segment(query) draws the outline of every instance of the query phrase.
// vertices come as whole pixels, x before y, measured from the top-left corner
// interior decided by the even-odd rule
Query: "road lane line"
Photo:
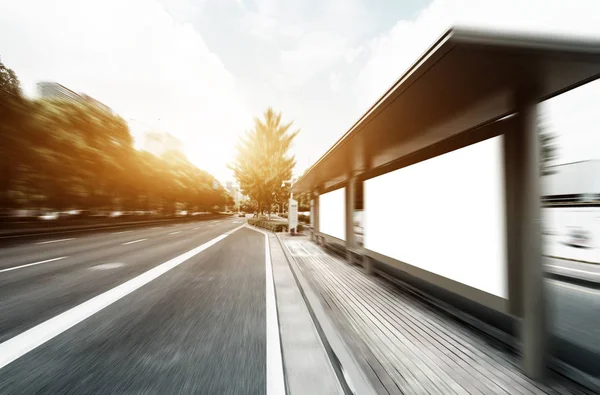
[[[570,271],[583,273],[595,276],[600,276],[600,273],[596,272],[592,272],[584,270],[577,269],[565,267],[557,265],[544,265],[547,267],[557,268],[562,270],[566,270]]]
[[[182,232],[180,231],[177,231],[169,233],[169,235],[174,235]]]
[[[591,289],[583,287],[565,283],[557,280],[551,279],[546,280],[548,281],[562,287],[568,288],[578,292],[582,292],[594,295],[596,295],[600,294],[600,290],[595,289]]]
[[[241,227],[246,227],[249,229],[262,233],[265,237],[266,295],[266,366],[267,395],[286,394],[283,368],[280,334],[275,293],[273,273],[268,234],[262,231],[243,224]]]
[[[127,231],[114,232],[111,234],[122,234],[126,233],[131,232],[131,230],[127,230]]]
[[[48,244],[53,243],[67,241],[76,239],[74,238],[67,238],[65,239],[53,240],[41,242],[37,242],[36,244],[40,245],[44,244]]]
[[[0,344],[0,369],[86,319],[164,274],[217,243],[243,227],[239,227],[215,238],[191,250],[157,266],[122,284],[82,303]]]
[[[144,239],[140,239],[128,242],[123,243],[120,245],[127,245],[136,243],[141,242],[147,240],[147,238],[142,238]]]
[[[200,226],[193,228],[193,230],[196,230],[202,227]]]
[[[22,265],[4,269],[0,269],[0,273],[19,269],[27,267],[41,264],[60,260],[67,258],[69,257],[67,256],[62,256],[64,257],[59,257],[45,260],[27,264]]]

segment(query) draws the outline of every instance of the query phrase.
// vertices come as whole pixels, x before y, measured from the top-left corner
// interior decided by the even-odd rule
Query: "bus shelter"
[[[540,222],[540,145],[538,137],[537,105],[541,102],[594,80],[600,76],[600,41],[492,32],[453,28],[448,31],[423,54],[406,73],[291,187],[294,193],[311,192],[313,235],[319,241],[344,246],[350,257],[360,253],[368,266],[375,261],[493,312],[513,317],[518,324],[525,372],[533,378],[542,378],[546,364],[548,329],[544,290]],[[353,215],[360,208],[364,217],[364,241],[358,245],[353,227]]]

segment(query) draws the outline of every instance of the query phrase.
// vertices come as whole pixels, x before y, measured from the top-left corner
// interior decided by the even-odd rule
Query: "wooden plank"
[[[315,244],[303,239],[295,239],[294,241],[286,240],[300,268],[317,288],[324,300],[354,339],[359,339],[364,353],[376,358],[379,375],[390,393],[418,393],[521,394],[580,394],[585,392],[557,383],[551,388],[531,380],[524,375],[519,366],[515,355],[508,354],[498,346],[497,342],[461,324],[408,292],[401,291],[398,287],[379,277],[365,275],[358,267],[349,265],[342,259],[329,254]],[[396,388],[389,383],[389,379],[394,381]],[[381,373],[381,369],[385,370],[386,375]]]

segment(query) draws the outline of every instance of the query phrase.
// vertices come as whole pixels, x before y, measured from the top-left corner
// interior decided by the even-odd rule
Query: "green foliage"
[[[311,196],[309,192],[306,192],[295,195],[294,197],[298,202],[298,211],[302,212],[309,211],[310,211],[310,206]]]
[[[276,113],[270,108],[264,112],[264,121],[256,118],[254,126],[239,143],[237,147],[237,155],[234,162],[230,167],[239,183],[243,193],[256,202],[259,211],[265,209],[269,211],[274,203],[284,203],[289,196],[289,186],[283,185],[283,181],[290,179],[295,162],[294,157],[287,154],[293,140],[299,131],[289,132],[293,122],[281,124],[281,113]]]
[[[213,188],[216,181],[211,175],[195,167],[179,152],[169,152],[159,158],[149,153],[135,151],[127,123],[119,116],[106,109],[93,104],[56,100],[27,100],[21,96],[18,80],[14,72],[0,63],[0,194],[0,209],[24,207],[136,210],[154,210],[169,214],[178,209],[193,211],[207,211],[231,201],[231,197],[219,183]]]
[[[273,232],[288,232],[288,223],[283,221],[277,221],[269,220],[265,218],[260,218],[258,219],[248,219],[248,224],[263,228],[269,230]],[[303,232],[304,228],[302,224],[298,224],[297,229],[298,232]]]
[[[309,215],[305,215],[299,214],[298,217],[298,221],[301,222],[309,224],[310,222],[310,217]]]
[[[5,206],[9,200],[9,196],[7,190],[13,179],[15,173],[18,169],[15,162],[15,158],[24,154],[23,149],[23,142],[27,140],[29,134],[27,129],[21,130],[20,125],[25,125],[25,115],[28,109],[27,102],[22,96],[19,80],[13,70],[6,67],[0,61],[0,207]]]
[[[242,211],[248,213],[252,213],[256,211],[257,209],[257,204],[255,201],[248,199],[243,200],[245,201],[240,202],[241,210]]]
[[[277,221],[272,221],[265,219],[248,219],[248,223],[255,226],[259,227],[275,232],[286,232],[288,228],[287,222]]]

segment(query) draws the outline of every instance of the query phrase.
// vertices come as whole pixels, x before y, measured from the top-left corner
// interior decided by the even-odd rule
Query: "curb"
[[[276,232],[275,235],[280,244],[292,273],[319,335],[336,373],[339,381],[343,388],[345,394],[376,395],[376,391],[351,350],[348,346],[319,302],[319,298],[310,285],[309,281],[305,278],[287,247]]]

